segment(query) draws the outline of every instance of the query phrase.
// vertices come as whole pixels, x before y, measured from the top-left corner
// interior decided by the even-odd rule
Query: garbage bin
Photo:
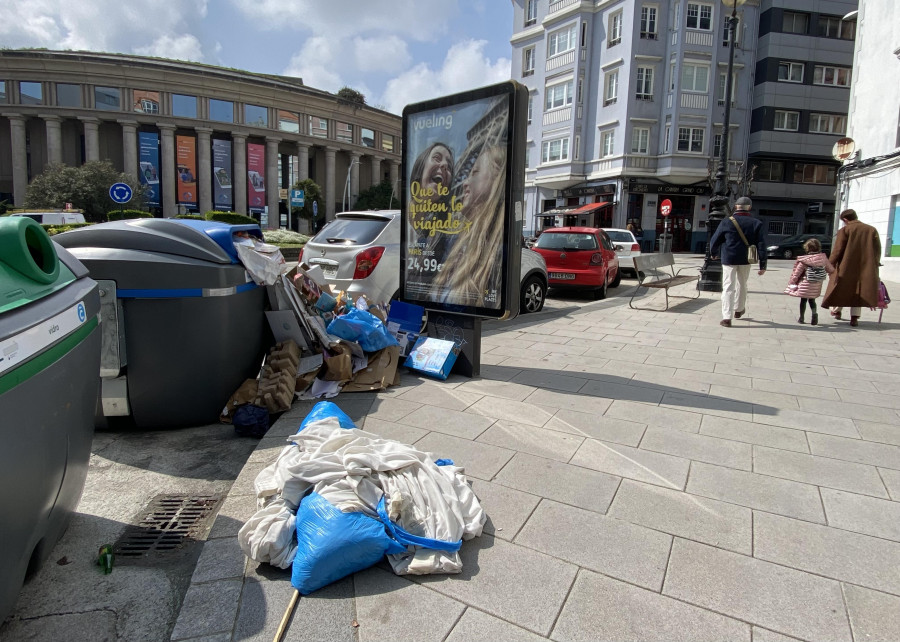
[[[54,245],[41,226],[28,217],[0,217],[0,469],[3,481],[0,485],[0,623],[11,612],[28,569],[36,570],[42,564],[64,532],[83,491],[90,456],[99,386],[100,341],[98,288],[86,269],[66,251]]]
[[[265,289],[255,285],[238,259],[232,238],[238,231],[262,238],[258,225],[229,225],[217,222],[182,219],[138,219],[105,223],[70,231],[58,236],[60,242],[84,263],[100,286],[103,319],[112,321],[104,331],[101,366],[103,414],[108,417],[129,415],[139,428],[164,428],[214,423],[230,396],[247,377],[256,377],[265,351],[267,327],[264,313]]]

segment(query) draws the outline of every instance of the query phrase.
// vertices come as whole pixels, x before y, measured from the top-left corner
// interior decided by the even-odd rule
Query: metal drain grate
[[[140,521],[135,525],[129,526],[114,546],[115,556],[126,558],[141,557],[152,552],[160,552],[176,550],[184,544],[185,540],[191,538],[201,530],[208,518],[214,515],[214,511],[220,500],[220,496],[206,495],[159,495],[152,499]]]

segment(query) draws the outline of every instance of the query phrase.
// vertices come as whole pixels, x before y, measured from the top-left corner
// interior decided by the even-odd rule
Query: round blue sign
[[[129,202],[131,199],[133,194],[130,186],[124,183],[114,183],[109,190],[109,196],[115,203],[122,204]]]

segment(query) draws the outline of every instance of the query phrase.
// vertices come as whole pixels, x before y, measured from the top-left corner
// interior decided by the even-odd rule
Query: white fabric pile
[[[377,505],[384,494],[390,519],[412,535],[451,542],[470,539],[481,534],[485,520],[485,515],[476,496],[468,485],[462,468],[450,465],[437,466],[431,456],[410,446],[357,429],[341,428],[336,418],[329,417],[308,424],[302,431],[289,438],[291,445],[285,447],[273,464],[262,470],[254,482],[260,509],[240,530],[239,541],[244,553],[253,560],[284,568],[291,566],[297,546],[295,535],[295,514],[302,498],[310,489],[344,512],[359,511],[377,519]],[[406,553],[387,556],[396,574],[459,573],[463,567],[459,554],[410,546]]]

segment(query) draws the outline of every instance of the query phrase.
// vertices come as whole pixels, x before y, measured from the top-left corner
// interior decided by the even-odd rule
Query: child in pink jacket
[[[811,325],[818,325],[818,317],[815,299],[821,295],[822,285],[827,275],[832,274],[835,270],[825,254],[821,250],[821,243],[813,237],[805,242],[803,248],[807,254],[797,258],[785,293],[795,297],[800,297],[800,315],[797,322],[803,325],[806,308],[808,302],[812,314],[811,319]]]

